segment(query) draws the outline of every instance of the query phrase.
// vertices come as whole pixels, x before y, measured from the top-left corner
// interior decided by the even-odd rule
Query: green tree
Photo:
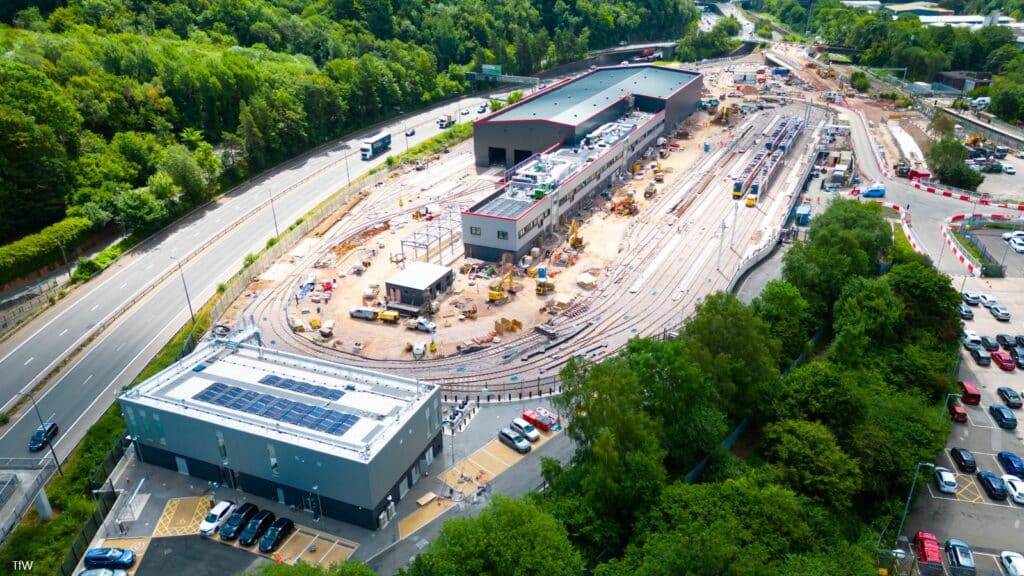
[[[839,446],[832,432],[822,424],[800,420],[785,420],[780,422],[767,425],[764,430],[766,454],[776,467],[783,481],[797,492],[811,497],[834,509],[840,510],[849,508],[852,503],[852,498],[859,488],[859,472],[856,461],[845,454]]]
[[[175,185],[179,187],[188,199],[190,205],[195,205],[205,199],[206,185],[201,168],[187,148],[181,145],[173,145],[165,150],[164,158],[160,165],[160,170],[170,176]]]
[[[376,573],[371,570],[363,563],[356,561],[350,560],[333,564],[328,567],[302,562],[293,565],[269,563],[263,564],[248,574],[255,576],[376,576]]]
[[[417,556],[407,571],[401,573],[410,576],[452,575],[459,574],[495,574],[520,575],[549,574],[553,576],[577,576],[583,571],[583,560],[570,543],[565,529],[550,515],[528,501],[511,499],[497,494],[492,503],[475,518],[457,518],[446,521],[436,540],[422,553]],[[523,530],[522,526],[529,526],[530,530]]]
[[[810,306],[796,287],[783,280],[774,280],[769,282],[751,304],[756,316],[768,324],[771,334],[779,344],[778,366],[780,370],[788,367],[803,351],[814,325],[814,320],[810,313]]]
[[[937,108],[934,113],[929,124],[929,130],[935,135],[942,139],[952,136],[955,130],[956,123],[952,116]]]
[[[856,71],[850,75],[850,85],[859,92],[866,92],[871,88],[871,84],[866,74],[862,71]]]
[[[849,442],[856,427],[864,421],[869,411],[869,397],[865,387],[862,374],[846,369],[826,360],[817,360],[801,366],[790,372],[773,391],[771,400],[766,410],[771,420],[802,420],[818,422],[828,427],[841,443]]]
[[[695,315],[687,323],[684,330],[685,337],[689,340],[692,356],[714,383],[723,404],[742,410],[756,407],[757,401],[773,382],[778,379],[779,344],[771,335],[769,325],[753,314],[752,308],[743,304],[732,293],[717,292],[708,296],[698,305]]]
[[[938,141],[932,144],[926,155],[930,167],[943,183],[953,186],[974,190],[985,179],[981,174],[970,169],[965,164],[968,154],[967,148],[950,134]],[[996,102],[996,98],[993,98],[993,106]]]

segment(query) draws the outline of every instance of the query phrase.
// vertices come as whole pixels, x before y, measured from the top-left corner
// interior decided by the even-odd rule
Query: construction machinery
[[[490,285],[488,295],[488,301],[493,304],[498,304],[506,302],[510,294],[514,294],[515,290],[513,284],[513,271],[509,270],[506,274],[501,277],[499,281]]]
[[[965,140],[965,145],[969,147],[980,147],[985,141],[985,136],[980,132],[969,135]]]
[[[653,198],[657,192],[657,188],[654,182],[650,182],[647,186],[644,191],[644,198],[649,199]]]
[[[611,208],[613,212],[619,215],[630,216],[638,214],[638,209],[636,201],[634,197],[630,195],[624,198],[612,202]]]
[[[664,172],[662,168],[659,160],[658,159],[654,172],[654,181],[659,183],[664,182]]]
[[[576,220],[575,219],[571,222],[570,229],[569,244],[571,248],[578,251],[582,250],[585,244],[582,238],[579,234],[579,228]]]
[[[553,279],[546,277],[546,278],[537,278],[535,293],[541,296],[551,294],[556,291],[556,284]]]

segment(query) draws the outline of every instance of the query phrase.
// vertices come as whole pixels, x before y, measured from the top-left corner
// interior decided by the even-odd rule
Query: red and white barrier
[[[956,259],[967,268],[969,274],[976,277],[980,277],[981,273],[981,265],[973,260],[950,232],[950,225],[955,222],[959,222],[969,218],[987,218],[999,220],[1007,219],[1006,216],[998,214],[989,214],[976,213],[972,214],[956,214],[947,218],[940,225],[941,230],[944,242],[948,245]]]
[[[903,234],[916,253],[921,254],[925,254],[919,242],[914,235],[912,225],[905,210],[901,205],[880,200],[871,200],[875,203],[891,209],[895,210],[899,216],[900,226]]]
[[[941,190],[931,186],[926,186],[916,181],[911,184],[914,188],[945,197],[955,199],[969,203],[1006,209],[1024,211],[1024,204],[1015,204],[1003,203],[993,204],[990,199],[974,197],[966,194],[957,193],[947,190]]]

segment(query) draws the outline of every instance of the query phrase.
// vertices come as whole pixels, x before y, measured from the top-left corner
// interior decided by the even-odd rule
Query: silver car
[[[956,476],[950,469],[943,467],[936,467],[934,473],[934,480],[937,487],[940,492],[948,494],[956,494],[957,490],[957,485]]]
[[[990,307],[990,311],[993,316],[998,320],[1003,321],[1010,321],[1010,313],[1008,309],[1004,306],[996,304]]]
[[[1007,474],[1001,477],[1005,484],[1010,498],[1016,503],[1024,505],[1024,481],[1014,475]]]
[[[521,454],[529,453],[532,447],[529,442],[523,437],[509,428],[502,428],[498,435],[500,441]]]

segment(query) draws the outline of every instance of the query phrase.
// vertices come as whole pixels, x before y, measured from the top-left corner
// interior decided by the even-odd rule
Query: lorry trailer
[[[382,131],[362,141],[360,148],[361,160],[369,160],[375,157],[381,153],[390,149],[391,143],[391,133]]]

